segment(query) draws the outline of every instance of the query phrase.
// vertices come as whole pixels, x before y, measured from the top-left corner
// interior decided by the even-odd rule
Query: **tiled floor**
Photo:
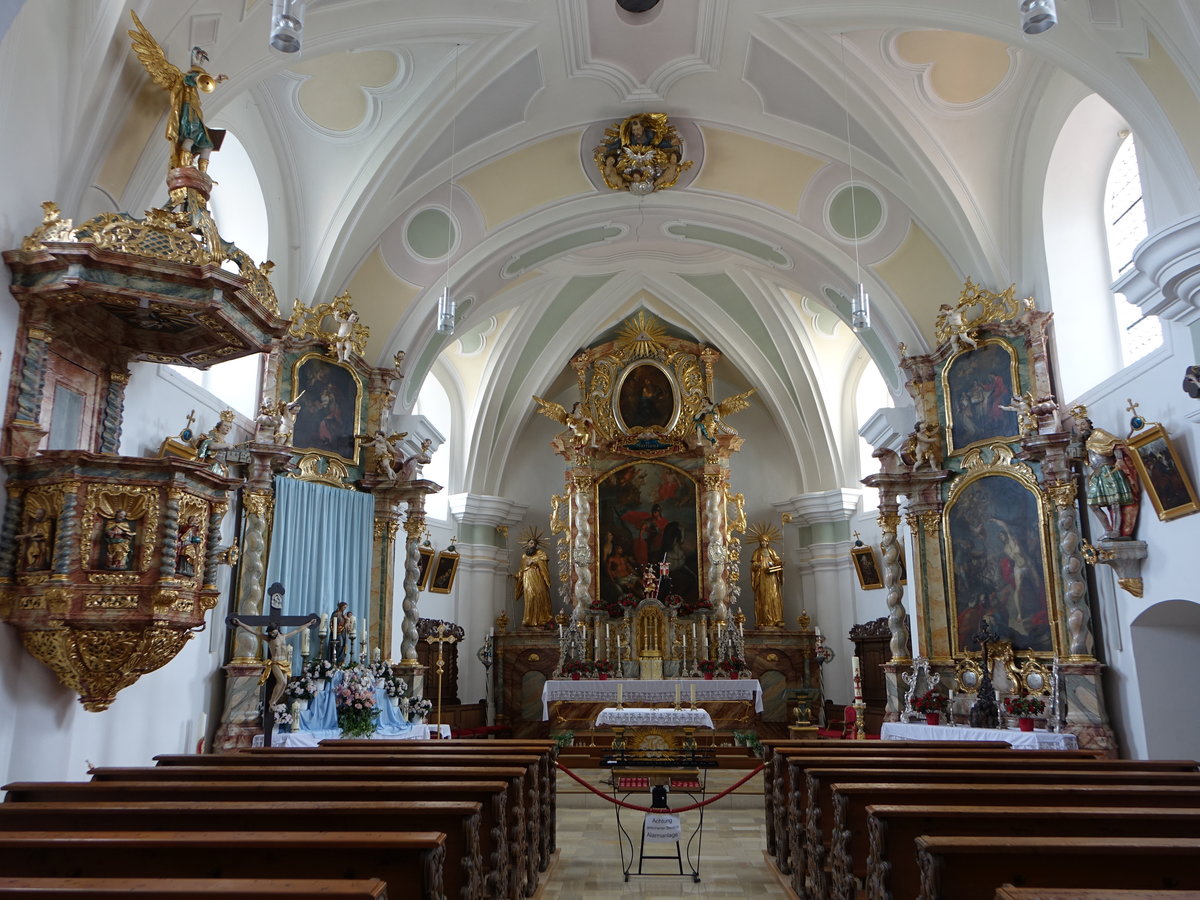
[[[631,874],[628,882],[624,881],[614,807],[560,773],[558,815],[558,857],[538,893],[538,900],[600,900],[611,897],[654,897],[699,896],[761,898],[783,898],[787,896],[764,859],[765,833],[763,819],[761,774],[735,792],[706,808],[699,865],[700,881],[695,883],[689,875],[652,876]],[[710,796],[746,775],[746,772],[711,772],[707,789]],[[622,821],[630,831],[636,853],[643,814],[627,810],[622,812]],[[678,872],[678,865],[672,861],[645,861],[644,871]],[[588,770],[578,773],[602,789],[608,772]],[[696,812],[682,814],[683,834],[687,837],[695,827]],[[661,844],[647,851],[658,856],[674,852],[674,844]],[[629,802],[649,806],[646,795],[634,795]]]

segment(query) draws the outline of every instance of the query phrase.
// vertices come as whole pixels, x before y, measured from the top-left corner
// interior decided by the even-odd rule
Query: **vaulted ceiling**
[[[399,408],[410,406],[425,374],[436,369],[461,389],[479,447],[504,457],[529,414],[528,395],[569,386],[563,374],[571,354],[641,307],[724,352],[731,386],[754,385],[787,438],[811,462],[814,483],[837,483],[843,382],[871,355],[898,396],[895,347],[927,348],[937,305],[955,299],[966,276],[987,287],[1037,293],[1046,280],[1037,254],[1044,170],[1058,128],[1079,100],[1098,92],[1134,130],[1152,134],[1165,161],[1192,165],[1185,139],[1162,130],[1164,99],[1196,78],[1180,48],[1195,45],[1200,22],[1187,0],[1059,0],[1060,25],[1035,38],[1021,34],[1017,0],[663,0],[645,14],[627,13],[612,0],[321,0],[308,3],[302,54],[286,55],[268,49],[269,0],[143,0],[132,5],[178,64],[197,43],[209,51],[209,69],[231,77],[204,101],[209,123],[231,129],[246,147],[264,191],[279,296],[319,303],[348,288],[371,333],[368,355],[377,363],[405,348],[410,376]],[[161,202],[163,101],[127,50],[127,3],[82,3],[91,37],[76,42],[109,77],[93,83],[111,148],[88,178],[134,209]],[[693,164],[676,187],[640,198],[605,187],[590,157],[605,128],[630,114],[668,113]],[[459,330],[453,339],[434,334],[434,306],[447,280],[459,304]],[[856,282],[865,282],[873,300],[872,329],[855,334],[844,324]],[[847,188],[852,181],[871,192],[852,206]]]

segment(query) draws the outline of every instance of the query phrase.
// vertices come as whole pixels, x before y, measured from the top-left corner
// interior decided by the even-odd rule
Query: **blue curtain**
[[[285,587],[284,615],[331,614],[341,600],[347,601],[356,619],[359,643],[355,647],[356,657],[368,632],[370,606],[368,601],[374,508],[374,499],[371,495],[280,476],[275,479],[275,509],[266,582],[268,586],[278,581]],[[293,672],[298,672],[300,664],[300,640],[299,634],[289,642],[293,647]],[[312,660],[318,652],[318,638],[314,629],[311,646]]]

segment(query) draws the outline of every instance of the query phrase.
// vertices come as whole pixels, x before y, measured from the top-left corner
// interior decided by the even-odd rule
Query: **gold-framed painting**
[[[679,415],[680,401],[678,386],[672,372],[663,364],[655,360],[643,359],[631,364],[624,369],[613,392],[613,414],[619,428],[626,433],[647,429],[661,433],[672,431]]]
[[[418,547],[418,558],[417,563],[418,571],[417,586],[418,590],[424,590],[427,586],[432,568],[431,564],[436,554],[433,548],[429,546],[422,545]]]
[[[1056,651],[1058,621],[1055,582],[1043,499],[1030,474],[1022,478],[998,470],[963,480],[956,488],[944,511],[944,534],[951,605],[949,621],[954,654],[975,650],[974,639],[985,618],[1000,640],[1011,641],[1013,649],[1032,654],[1053,655]]]
[[[860,586],[864,590],[878,589],[883,587],[883,583],[881,571],[873,549],[870,545],[851,547],[851,558]]]
[[[447,594],[451,592],[455,579],[460,556],[456,551],[444,550],[438,553],[436,560],[432,567],[432,581],[428,589],[432,593]]]
[[[1021,393],[1019,365],[1015,349],[1006,341],[990,338],[979,342],[975,349],[962,352],[952,358],[942,370],[942,390],[946,405],[946,431],[947,453],[951,455],[962,453],[974,446],[999,440],[1012,441],[1019,437],[1019,423],[1016,411],[1003,408],[1012,405],[1012,397]]]
[[[295,451],[316,453],[336,457],[348,465],[357,466],[362,446],[356,442],[355,435],[362,433],[362,412],[364,388],[361,378],[354,369],[319,353],[309,352],[299,357],[292,366],[292,399],[300,398],[300,406],[294,425],[292,444]]]
[[[645,595],[644,574],[648,566],[666,563],[668,569],[659,587],[659,600],[678,595],[681,615],[694,610],[703,593],[703,571],[700,562],[700,530],[699,489],[693,476],[687,470],[659,461],[636,461],[610,470],[596,481],[596,554],[599,570],[594,580],[596,603],[612,616],[623,616],[623,610],[637,604]]]
[[[1160,520],[1167,521],[1200,511],[1200,504],[1193,486],[1168,435],[1161,425],[1155,424],[1130,438],[1128,442],[1138,474]]]

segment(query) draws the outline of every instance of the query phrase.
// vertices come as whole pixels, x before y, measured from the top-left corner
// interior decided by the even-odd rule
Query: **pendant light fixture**
[[[443,289],[438,301],[437,318],[437,333],[443,335],[453,335],[456,327],[456,302],[449,292],[450,267],[455,231],[455,224],[453,215],[454,173],[456,145],[456,125],[457,111],[455,107],[452,111],[451,128],[451,143],[449,163],[450,169],[448,184],[449,190],[447,236],[446,265]],[[462,44],[456,44],[454,62],[454,74],[451,104],[453,108],[457,96],[459,51]]]
[[[848,78],[845,57],[844,33],[840,33],[841,57],[843,72],[843,106],[845,114],[848,163],[850,174],[850,202],[857,288],[851,303],[850,324],[855,331],[867,330],[870,326],[870,317],[869,296],[862,281],[859,253],[859,234],[857,220],[857,200],[851,136],[850,116],[848,108]]]
[[[305,0],[272,0],[271,27],[269,46],[283,53],[298,53],[301,49],[301,41],[305,8]]]

